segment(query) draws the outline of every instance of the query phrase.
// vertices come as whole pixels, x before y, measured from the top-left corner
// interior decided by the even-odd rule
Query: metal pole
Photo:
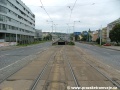
[[[101,36],[102,26],[101,24],[100,35],[100,46],[102,43],[102,37]]]
[[[75,20],[74,23],[74,27],[73,32],[75,32]]]
[[[17,35],[17,29],[16,31],[16,45],[18,40]]]

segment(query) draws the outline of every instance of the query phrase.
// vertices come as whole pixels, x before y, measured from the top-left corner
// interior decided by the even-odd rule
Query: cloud
[[[87,30],[90,28],[91,28],[91,30],[99,29],[101,25],[104,27],[106,27],[108,23],[109,23],[120,17],[120,11],[119,13],[120,7],[120,1],[118,0],[78,0],[74,9],[72,13],[71,20],[71,22],[69,22],[70,14],[71,11],[70,10],[68,7],[69,5],[71,9],[73,5],[75,1],[76,0],[42,0],[42,2],[45,7],[45,8],[56,25],[57,24],[58,24],[57,29],[57,31],[61,31],[62,30],[63,32],[67,32],[68,27],[66,23],[70,23],[70,27],[71,26],[73,26],[73,22],[76,21],[80,20],[81,21],[80,23],[76,23],[76,31],[80,31]],[[39,7],[41,6],[40,0],[30,0],[32,1],[26,0],[22,0],[32,11],[36,16],[36,28],[41,29],[44,31],[51,31],[51,23],[48,24],[46,21],[46,20],[50,20],[48,16],[43,9],[43,8]],[[72,31],[72,27],[71,28]]]

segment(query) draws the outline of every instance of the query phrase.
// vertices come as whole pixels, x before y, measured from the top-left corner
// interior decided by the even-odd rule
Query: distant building
[[[35,29],[35,40],[40,40],[38,41],[42,40],[42,30]]]
[[[81,35],[81,32],[74,32],[74,35]]]
[[[49,32],[43,32],[42,35],[43,38],[49,35],[51,33]]]
[[[96,42],[94,41],[98,40],[96,39],[99,38],[99,31],[97,30],[93,32],[92,37],[92,41]]]
[[[52,35],[52,40],[55,41],[59,39],[58,36],[59,35],[53,34]]]
[[[113,27],[118,23],[120,24],[120,18],[112,22],[107,25],[107,42],[110,42],[109,34]]]
[[[102,42],[107,42],[107,27],[106,27],[102,29]]]
[[[90,31],[89,34],[89,42],[93,41],[92,40],[93,32],[95,31]]]
[[[16,42],[16,40],[19,41],[28,42],[32,42],[34,41],[35,29],[35,16],[27,6],[20,0],[0,0],[0,41],[5,42]]]
[[[83,35],[88,35],[88,32],[87,31],[83,31],[82,34]]]

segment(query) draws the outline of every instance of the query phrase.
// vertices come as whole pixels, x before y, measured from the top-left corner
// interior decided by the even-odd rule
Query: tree
[[[118,44],[120,41],[120,24],[116,24],[110,32],[109,35],[110,40],[111,38],[111,42],[116,42]]]
[[[73,40],[74,34],[72,34],[74,33],[70,34],[70,40]]]
[[[81,41],[87,41],[87,35],[82,35],[82,37]]]
[[[100,38],[97,38],[96,41],[99,45],[100,43]]]
[[[79,35],[75,35],[75,41],[76,41],[80,40]]]
[[[42,39],[46,40],[52,40],[52,36],[53,35],[49,34]]]

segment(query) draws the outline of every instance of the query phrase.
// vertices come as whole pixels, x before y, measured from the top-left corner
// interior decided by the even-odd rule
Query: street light
[[[52,34],[53,32],[53,21],[48,21],[47,19],[47,22],[52,22]]]
[[[57,26],[59,24],[54,24],[55,28],[55,32],[56,32]]]
[[[52,22],[52,35],[53,33],[53,21],[48,21],[47,19],[47,22]],[[53,41],[53,36],[52,39]]]
[[[17,33],[17,29],[16,31],[16,45],[17,43],[18,39],[17,36],[18,36]]]
[[[74,28],[73,30],[75,33],[75,23],[77,22],[81,22],[79,21],[74,21],[74,26],[73,24]]]
[[[75,23],[77,22],[81,22],[79,21],[74,21],[73,30],[73,35],[74,33],[73,37],[73,41],[75,41],[75,33],[74,35],[75,29]]]
[[[68,27],[67,33],[69,33],[69,23],[66,23]]]

